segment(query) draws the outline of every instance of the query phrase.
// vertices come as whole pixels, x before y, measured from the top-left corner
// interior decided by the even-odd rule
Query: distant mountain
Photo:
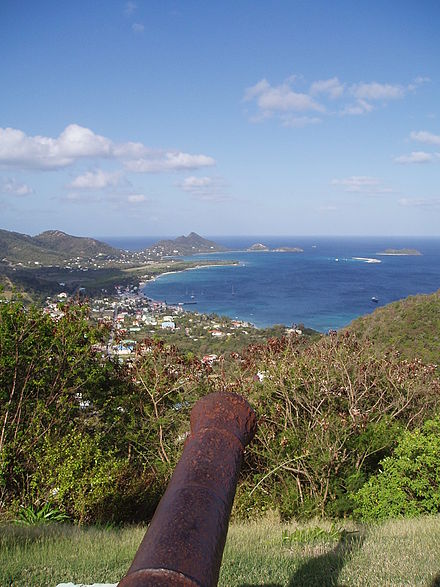
[[[93,257],[99,254],[110,256],[119,256],[120,250],[113,247],[105,243],[89,237],[78,237],[70,235],[58,230],[48,230],[32,238],[35,242],[45,248],[62,252],[70,256],[85,257]]]
[[[0,229],[0,261],[25,264],[34,263],[45,265],[62,263],[64,260],[77,257],[84,258],[94,257],[100,254],[105,256],[120,257],[121,251],[94,239],[72,236],[57,230],[46,231],[34,237],[24,234]]]
[[[180,256],[202,253],[219,252],[227,251],[228,249],[214,242],[204,238],[192,231],[188,236],[181,236],[175,239],[161,240],[149,248],[148,250],[161,255]]]

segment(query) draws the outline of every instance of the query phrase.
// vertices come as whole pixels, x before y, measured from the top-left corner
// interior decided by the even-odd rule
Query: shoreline
[[[159,274],[150,278],[143,283],[143,287],[149,283],[153,282],[162,277],[166,275],[176,274],[188,271],[216,267],[223,267],[238,266],[241,264],[238,262],[233,262],[224,264],[222,263],[217,263],[198,265],[192,267],[188,267],[171,271],[167,271]]]

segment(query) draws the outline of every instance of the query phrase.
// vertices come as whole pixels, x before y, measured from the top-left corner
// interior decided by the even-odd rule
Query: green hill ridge
[[[121,251],[107,244],[92,238],[72,236],[58,230],[48,230],[34,237],[24,234],[0,229],[0,260],[18,263],[37,262],[41,264],[50,264],[62,262],[68,257],[93,257],[98,255],[119,256]]]
[[[420,294],[397,301],[377,309],[372,313],[356,319],[346,329],[356,334],[358,338],[372,340],[376,349],[380,352],[385,352],[392,347],[398,350],[402,357],[409,360],[419,358],[425,363],[440,364],[440,289],[436,292],[431,294]]]

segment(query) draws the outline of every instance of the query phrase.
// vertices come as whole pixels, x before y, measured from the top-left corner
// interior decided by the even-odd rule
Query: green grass
[[[336,527],[329,522],[319,520],[305,524],[281,524],[275,516],[270,516],[263,521],[231,524],[224,555],[219,585],[223,587],[314,587],[383,586],[434,587],[440,585],[440,516],[433,516],[410,520],[391,521],[380,525],[360,526],[348,522]],[[117,582],[126,571],[145,531],[142,527],[118,529],[81,528],[63,525],[56,525],[27,527],[10,525],[0,527],[0,586],[5,587],[54,587],[61,582],[91,583],[96,582]]]

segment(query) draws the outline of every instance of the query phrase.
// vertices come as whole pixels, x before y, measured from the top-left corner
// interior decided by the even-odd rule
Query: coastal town
[[[185,351],[199,356],[203,362],[212,364],[224,351],[236,351],[248,345],[262,342],[271,336],[301,336],[304,332],[294,324],[291,329],[281,325],[266,329],[260,329],[246,321],[185,310],[183,304],[169,305],[162,301],[153,300],[143,295],[138,286],[116,286],[114,294],[86,300],[90,307],[90,319],[96,323],[107,325],[109,329],[108,342],[96,349],[106,355],[112,356],[124,361],[135,355],[139,347],[145,339],[162,340],[169,344],[173,344]],[[50,315],[52,319],[57,320],[63,316],[65,305],[77,300],[63,291],[58,294],[46,298],[44,312]]]

